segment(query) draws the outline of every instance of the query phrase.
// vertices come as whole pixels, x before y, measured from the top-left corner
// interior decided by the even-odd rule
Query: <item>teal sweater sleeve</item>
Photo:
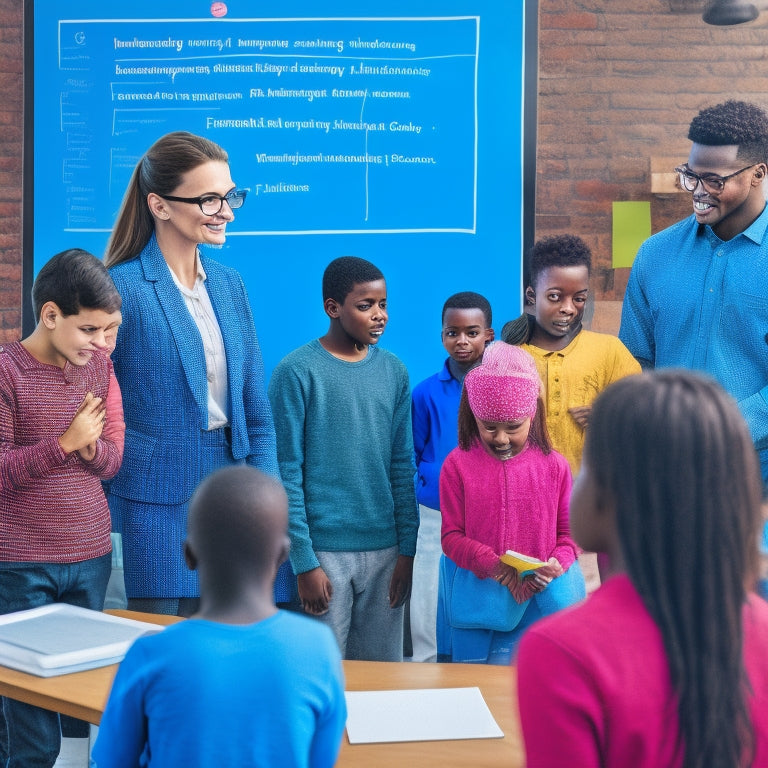
[[[389,352],[372,346],[365,360],[353,363],[334,358],[315,340],[289,354],[274,370],[268,389],[275,421],[279,465],[289,500],[289,533],[291,540],[291,562],[297,574],[318,567],[315,551],[371,551],[398,545],[401,555],[414,555],[419,517],[414,493],[409,383],[407,372],[401,361]]]

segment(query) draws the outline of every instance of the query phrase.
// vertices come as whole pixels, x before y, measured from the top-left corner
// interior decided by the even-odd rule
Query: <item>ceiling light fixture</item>
[[[757,7],[753,4],[742,0],[715,0],[705,11],[702,17],[705,22],[712,25],[726,26],[739,24],[749,22],[755,20],[759,14]]]

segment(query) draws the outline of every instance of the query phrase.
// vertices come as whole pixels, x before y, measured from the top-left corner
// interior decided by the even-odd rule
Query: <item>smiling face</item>
[[[487,453],[503,461],[519,454],[524,448],[527,442],[531,424],[531,417],[508,422],[497,422],[479,419],[475,417],[479,435],[482,445]]]
[[[234,220],[234,215],[227,202],[223,203],[219,213],[212,215],[205,215],[198,204],[193,203],[167,200],[152,192],[148,197],[148,203],[155,219],[158,236],[162,236],[165,241],[172,240],[189,244],[201,243],[219,245],[225,242],[227,224]],[[180,184],[170,194],[175,197],[196,198],[212,195],[223,197],[235,188],[227,162],[210,161],[200,165],[184,174]]]
[[[120,310],[110,313],[100,309],[82,309],[76,314],[64,316],[54,302],[47,302],[41,310],[41,320],[51,333],[47,359],[43,362],[63,368],[66,362],[76,366],[84,366],[89,362],[94,352],[98,351],[107,354],[111,352],[118,327],[123,319]]]
[[[493,330],[487,327],[484,312],[480,309],[469,309],[449,308],[445,311],[441,336],[444,347],[452,359],[462,368],[467,370],[481,359],[487,342],[493,340]]]
[[[355,284],[342,303],[328,298],[325,303],[326,312],[333,319],[338,320],[338,328],[344,341],[357,346],[376,344],[385,330],[388,319],[386,281],[381,279],[369,282]]]
[[[715,233],[723,240],[729,240],[746,229],[761,213],[765,205],[762,183],[766,173],[766,164],[758,163],[751,168],[727,180],[722,190],[715,192],[698,183],[692,193],[693,209],[697,222],[710,225]],[[737,158],[738,145],[712,146],[693,143],[688,160],[689,169],[699,175],[715,174],[721,176],[727,176],[749,165],[748,160]]]
[[[580,330],[588,294],[589,280],[589,270],[584,264],[573,266],[554,266],[544,269],[539,275],[534,286],[530,286],[526,292],[526,297],[534,303],[535,324],[530,343],[543,349],[558,350],[565,348]]]

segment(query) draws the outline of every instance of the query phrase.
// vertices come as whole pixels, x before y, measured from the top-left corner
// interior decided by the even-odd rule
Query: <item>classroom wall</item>
[[[630,268],[611,269],[612,201],[650,201],[652,232],[658,231],[691,212],[690,195],[684,193],[659,195],[651,193],[651,158],[672,157],[671,167],[687,159],[690,143],[686,138],[689,121],[701,108],[732,98],[743,98],[768,107],[768,60],[764,53],[768,37],[768,9],[752,24],[718,28],[702,22],[703,0],[548,0],[540,3],[539,88],[537,154],[536,237],[569,232],[582,236],[594,253],[593,289],[597,301],[592,329],[617,332],[620,308]]]
[[[690,119],[700,108],[730,98],[745,98],[768,106],[768,58],[763,55],[768,38],[768,9],[753,23],[734,27],[712,27],[700,20],[705,0],[547,0],[539,3],[539,88],[537,156],[536,237],[566,232],[576,232],[588,242],[595,256],[594,287],[596,306],[593,329],[615,331],[618,326],[618,313],[629,269],[611,269],[611,206],[614,201],[649,200],[652,228],[655,232],[690,212],[689,198],[682,194],[651,194],[651,158],[664,157],[686,160],[689,144],[685,137]],[[0,227],[0,342],[19,338],[21,324],[21,237],[23,4],[15,0],[0,0]]]
[[[18,339],[21,327],[22,239],[21,235],[22,219],[23,79],[23,3],[10,0],[0,0],[0,119],[0,342]]]

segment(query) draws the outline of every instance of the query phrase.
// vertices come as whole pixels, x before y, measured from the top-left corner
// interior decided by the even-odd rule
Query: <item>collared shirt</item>
[[[448,357],[440,371],[419,383],[414,389],[412,395],[412,422],[416,469],[416,490],[418,503],[433,509],[440,509],[439,492],[439,474],[446,456],[458,445],[458,411],[463,384],[451,375]]]
[[[543,395],[546,406],[546,421],[553,447],[567,459],[574,477],[580,469],[585,434],[585,430],[574,418],[568,410],[575,407],[591,406],[596,397],[612,383],[626,376],[640,373],[640,366],[619,339],[609,334],[581,330],[565,348],[555,351],[546,350],[530,344],[521,345],[534,359],[544,387]]]
[[[184,299],[186,305],[200,332],[206,361],[208,390],[208,429],[212,430],[225,426],[229,423],[228,412],[228,380],[225,347],[219,324],[205,285],[206,275],[198,255],[197,260],[197,273],[194,286],[191,290],[182,284],[171,268],[171,274]]]
[[[755,446],[760,452],[764,478],[768,478],[768,237],[768,210],[767,206],[758,218],[744,231],[728,241],[720,240],[708,225],[698,225],[693,215],[646,240],[635,259],[624,300],[619,337],[641,363],[657,367],[681,367],[706,372],[718,381],[736,400],[749,425]]]

